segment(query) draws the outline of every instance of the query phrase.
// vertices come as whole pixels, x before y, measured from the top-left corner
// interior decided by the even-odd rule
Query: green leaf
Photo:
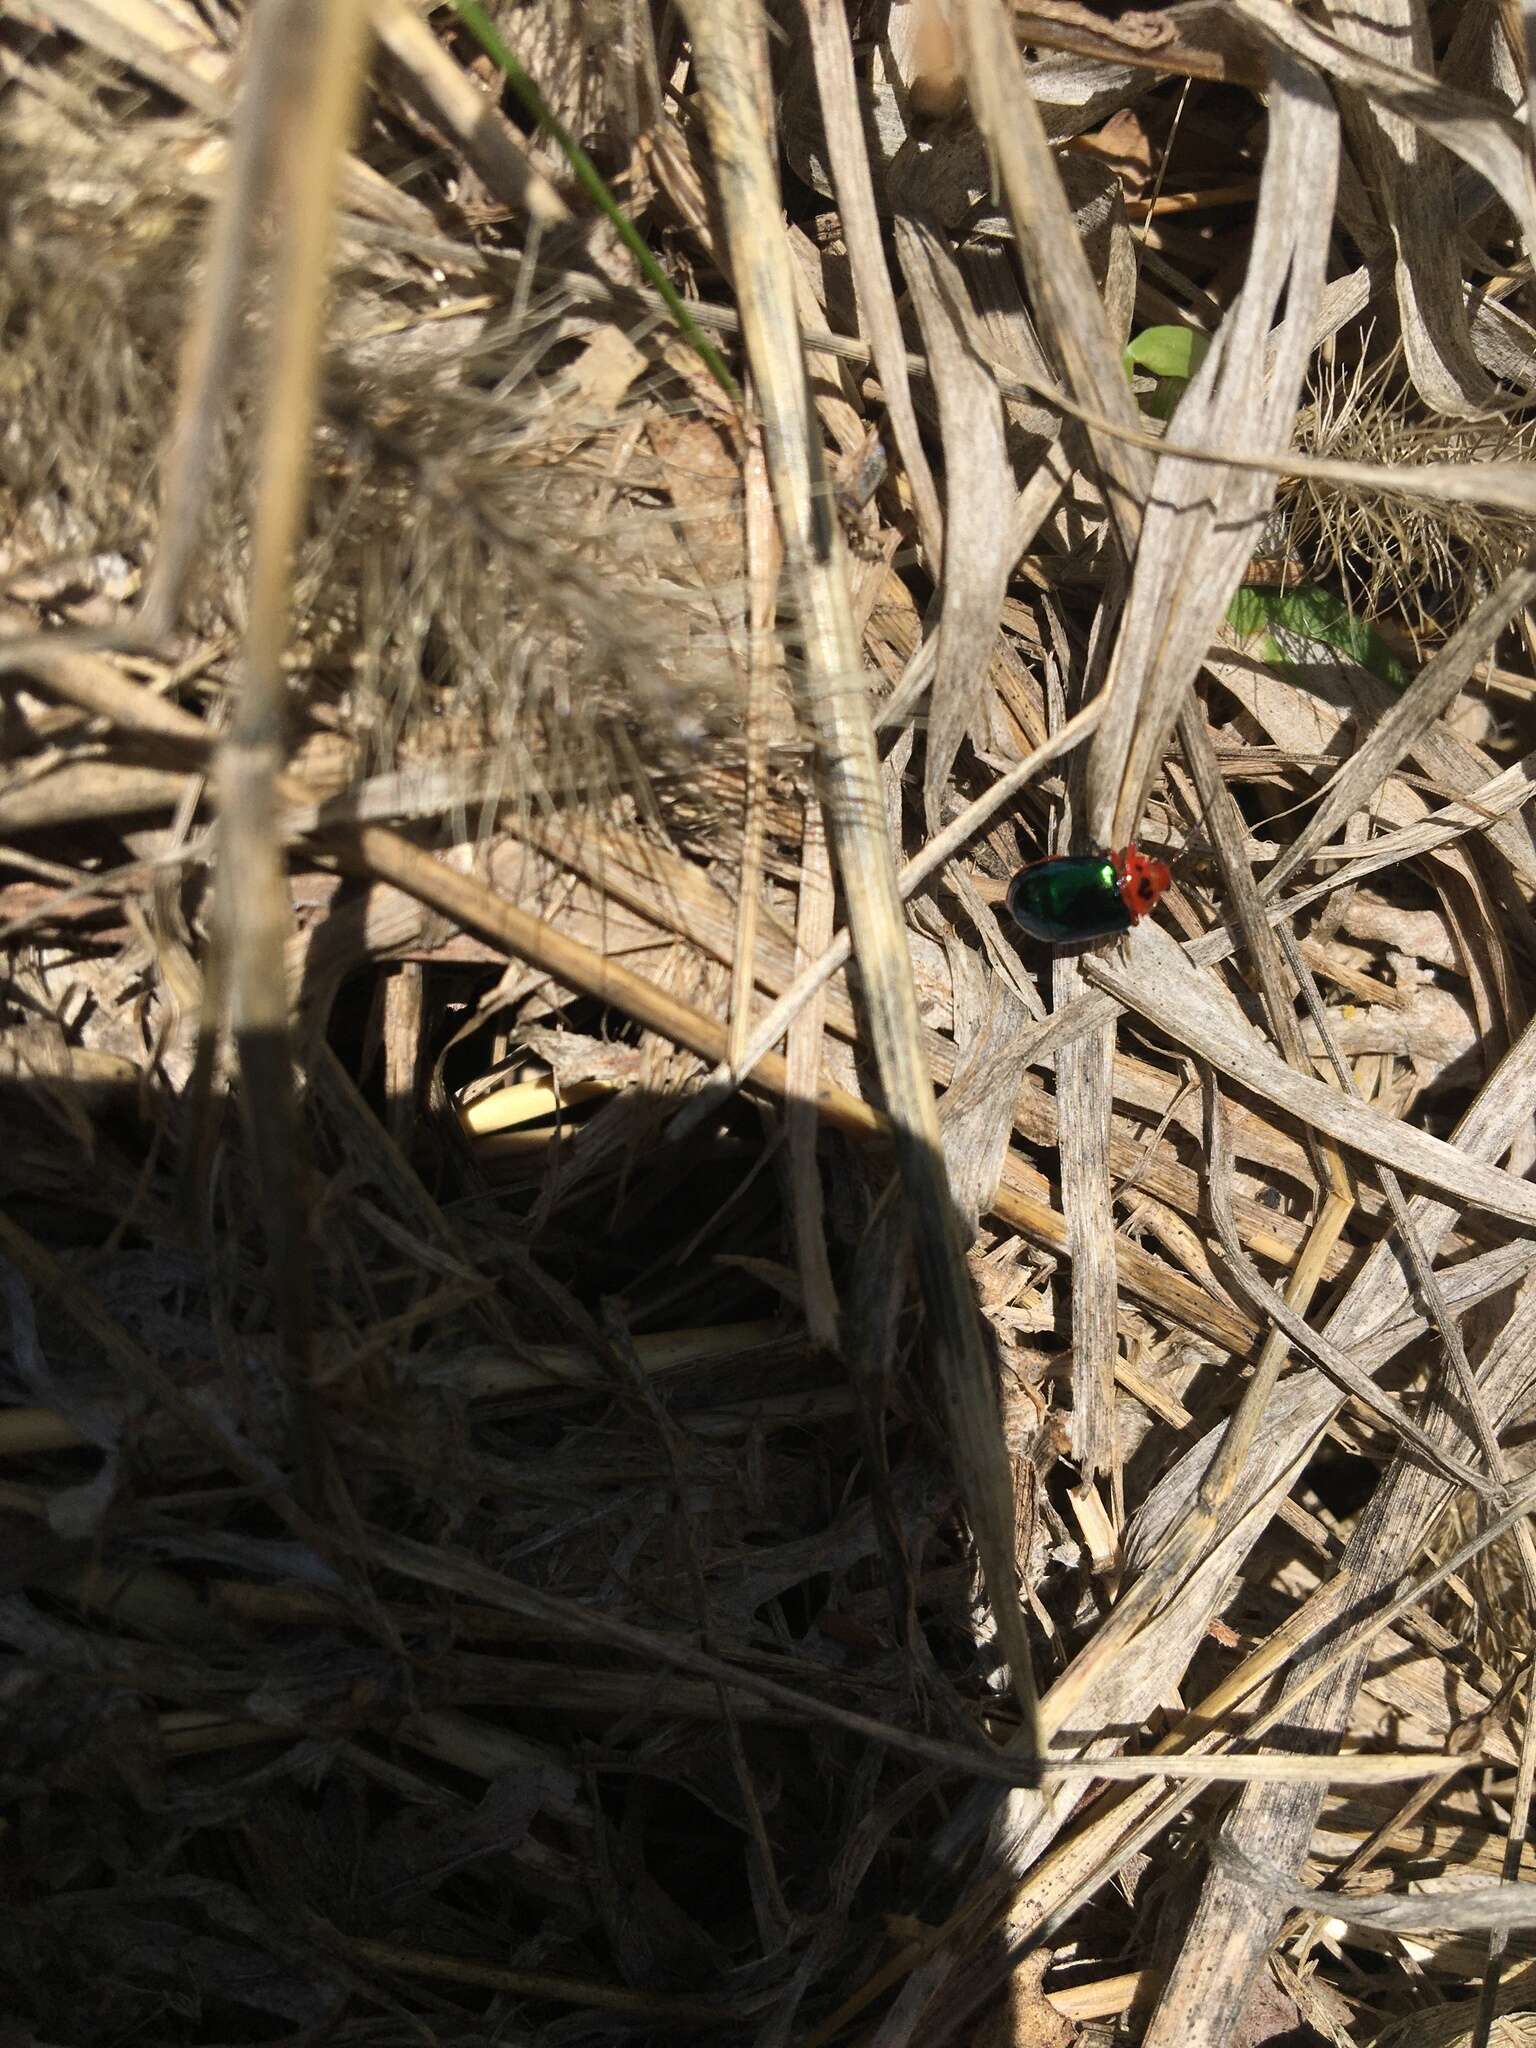
[[[1127,375],[1138,367],[1159,378],[1176,378],[1186,381],[1192,377],[1211,347],[1209,337],[1195,329],[1166,325],[1150,327],[1133,336],[1122,353]]]
[[[1140,370],[1155,377],[1155,389],[1141,400],[1146,412],[1164,420],[1169,420],[1188,382],[1206,356],[1210,346],[1209,337],[1193,329],[1170,325],[1149,327],[1133,337],[1123,352],[1123,363],[1128,379]]]
[[[1242,640],[1251,639],[1268,625],[1270,614],[1265,600],[1271,594],[1265,590],[1243,586],[1235,592],[1228,607],[1227,619],[1235,634]]]
[[[1328,648],[1396,689],[1405,687],[1410,677],[1390,647],[1368,623],[1356,617],[1341,597],[1319,586],[1301,585],[1285,589],[1246,587],[1235,593],[1227,612],[1228,623],[1239,637],[1247,640],[1264,631],[1263,658],[1298,676],[1304,671],[1306,648]]]

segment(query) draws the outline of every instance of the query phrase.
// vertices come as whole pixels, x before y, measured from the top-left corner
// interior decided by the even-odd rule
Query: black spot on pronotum
[[[1143,900],[1151,900],[1154,894],[1151,880],[1144,875],[1139,882],[1139,894]]]

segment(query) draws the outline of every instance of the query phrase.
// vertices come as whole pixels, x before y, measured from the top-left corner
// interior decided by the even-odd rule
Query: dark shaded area
[[[529,1127],[512,1148],[470,1143],[445,1101],[476,1072],[539,1066],[511,1012],[485,1005],[495,974],[426,968],[425,1030],[412,1102],[391,1098],[378,1003],[388,968],[343,983],[306,1058],[289,1188],[300,1200],[313,1313],[295,1357],[291,1265],[276,1264],[237,1089],[200,1116],[191,1090],[34,1079],[4,1087],[0,1280],[8,1342],[0,1372],[8,1572],[0,1601],[0,1799],[12,1840],[0,1953],[10,2014],[46,2039],[208,2042],[441,2040],[742,2039],[791,1997],[811,2016],[880,1961],[885,1915],[929,1891],[927,1839],[962,1785],[785,1708],[527,1621],[384,1561],[394,1538],[544,1591],[834,1703],[953,1740],[998,1704],[969,1610],[969,1560],[916,1311],[896,1323],[876,1469],[846,1366],[809,1348],[774,1279],[792,1272],[775,1117],[742,1098],[681,1146],[663,1135],[679,1099],[630,1082]],[[834,1279],[851,1294],[890,1164],[829,1137],[824,1148]],[[625,1020],[573,1002],[546,1023],[621,1071],[640,1051]],[[628,2016],[588,2010],[591,1984],[632,2000]],[[160,1375],[202,1427],[155,1397]],[[384,1133],[407,1128],[409,1163]]]

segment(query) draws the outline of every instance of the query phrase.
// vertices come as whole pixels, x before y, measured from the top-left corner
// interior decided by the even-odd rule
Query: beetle
[[[1170,865],[1158,856],[1143,853],[1132,841],[1123,850],[1058,856],[1028,864],[1015,875],[1008,889],[1007,907],[1015,922],[1032,937],[1051,944],[1072,944],[1126,932],[1150,911],[1172,883]]]

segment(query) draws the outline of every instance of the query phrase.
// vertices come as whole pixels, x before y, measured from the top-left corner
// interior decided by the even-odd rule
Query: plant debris
[[[1531,61],[1518,10],[1491,0],[1000,9],[993,0],[410,7],[404,0],[2,0],[0,371],[0,1500],[11,1562],[0,1601],[7,2042],[186,2044],[1142,2044],[1514,2044],[1536,2028],[1529,1830],[1536,1480],[1536,920]],[[1051,949],[1009,919],[1009,880],[1031,861],[1136,844],[1171,864],[1172,886],[1124,935]]]

